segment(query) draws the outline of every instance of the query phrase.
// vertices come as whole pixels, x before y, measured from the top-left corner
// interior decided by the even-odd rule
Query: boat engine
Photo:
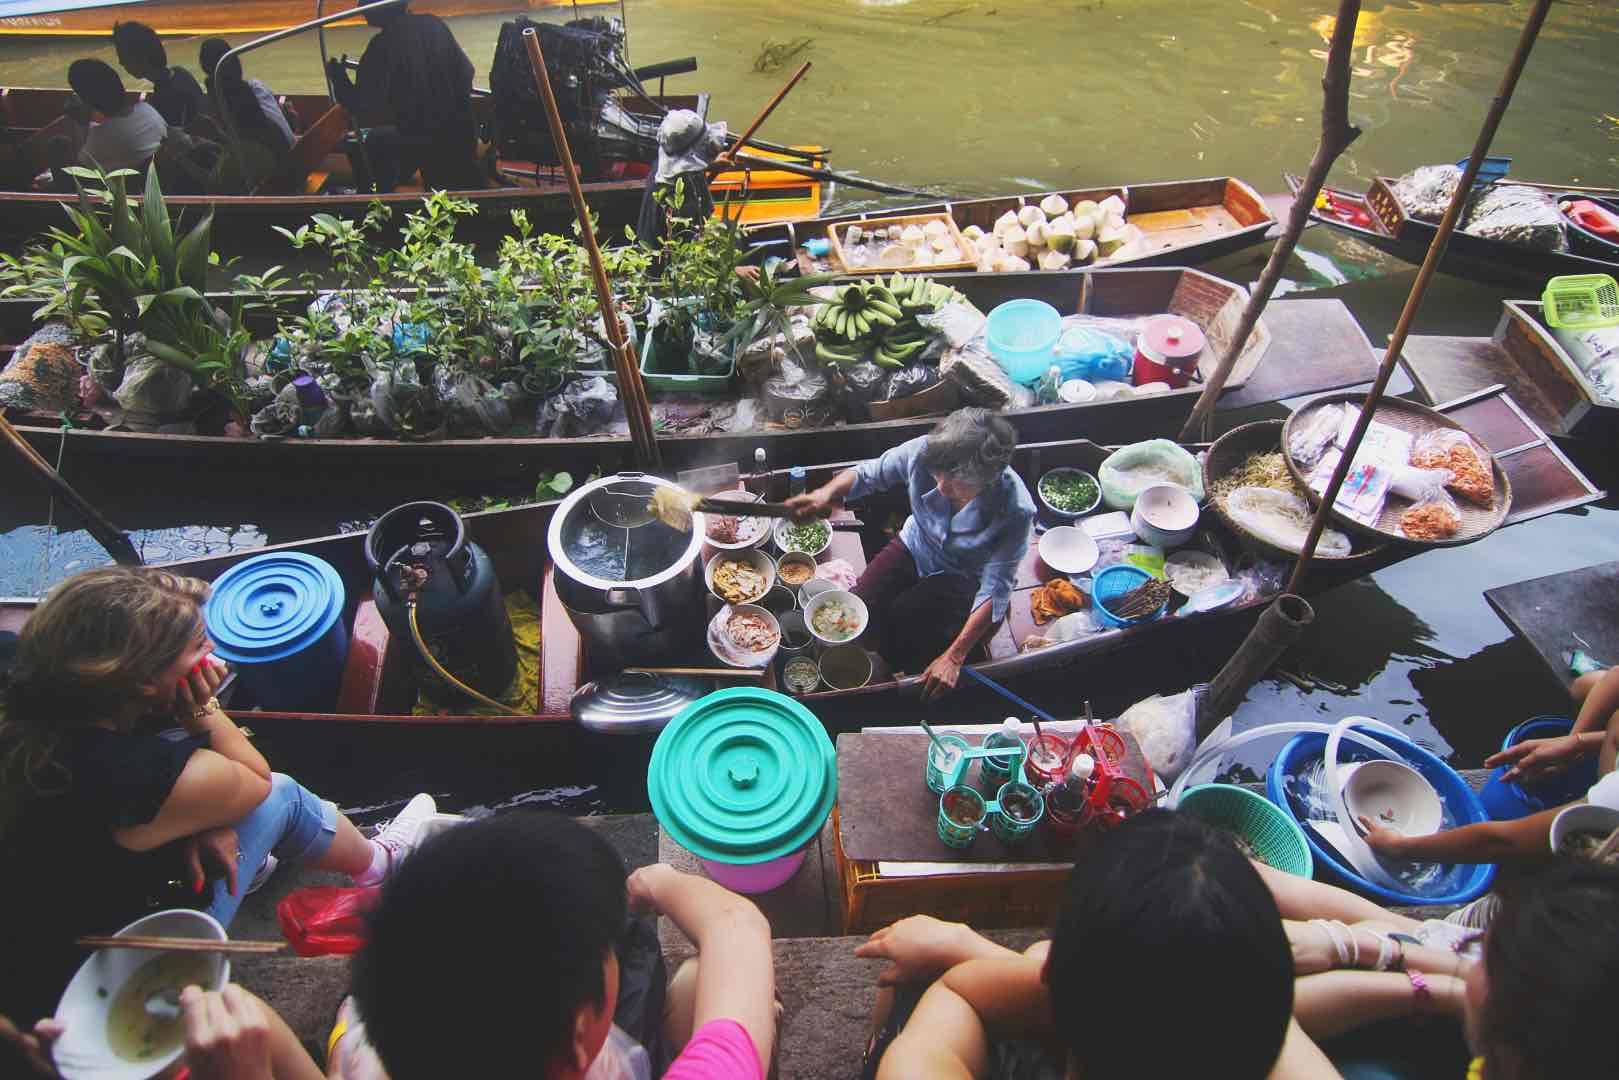
[[[394,508],[375,522],[366,539],[365,556],[375,579],[372,596],[392,635],[405,642],[416,686],[434,703],[448,707],[465,707],[475,700],[455,683],[500,702],[511,693],[517,670],[516,644],[495,568],[487,554],[467,538],[464,521],[450,507],[434,502],[413,502]],[[435,667],[435,663],[453,678],[446,681]]]

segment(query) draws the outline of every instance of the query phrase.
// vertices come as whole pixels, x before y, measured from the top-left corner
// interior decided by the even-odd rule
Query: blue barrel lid
[[[204,616],[217,655],[229,661],[248,664],[272,662],[297,654],[323,638],[342,614],[347,596],[342,580],[331,565],[315,556],[294,552],[256,555],[231,568],[214,581]]]

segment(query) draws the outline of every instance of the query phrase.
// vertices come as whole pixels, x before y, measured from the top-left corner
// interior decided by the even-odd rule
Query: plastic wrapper
[[[193,387],[192,376],[184,370],[165,364],[149,354],[137,353],[132,350],[120,383],[112,395],[122,409],[124,426],[132,431],[173,431],[189,403]]]
[[[1551,332],[1557,342],[1609,403],[1619,402],[1615,392],[1619,387],[1619,335],[1619,326],[1578,329],[1555,328]]]
[[[1169,696],[1153,695],[1133,705],[1121,714],[1116,723],[1135,737],[1154,772],[1166,783],[1172,783],[1189,763],[1197,744],[1196,729],[1197,696],[1193,689]]]
[[[1122,447],[1107,458],[1098,470],[1098,477],[1105,502],[1115,510],[1132,510],[1138,493],[1153,484],[1173,483],[1185,488],[1200,504],[1204,497],[1201,470],[1196,459],[1185,449],[1166,439],[1154,439]]]
[[[1363,525],[1374,526],[1380,518],[1390,490],[1391,476],[1389,467],[1363,460],[1363,454],[1357,454],[1355,462],[1347,473],[1334,502],[1335,509]],[[1324,495],[1341,460],[1342,454],[1334,449],[1322,457],[1310,474],[1308,480],[1309,486],[1319,495]]]
[[[79,403],[79,381],[84,369],[79,362],[70,331],[61,324],[52,323],[41,327],[18,347],[0,374],[0,407],[51,413],[75,410]]]
[[[1004,370],[988,351],[983,339],[979,337],[963,346],[947,349],[941,358],[939,369],[942,375],[956,384],[965,403],[998,410],[1012,407],[1017,400],[1014,385]]]
[[[1444,489],[1455,477],[1448,469],[1426,469],[1408,465],[1394,467],[1390,472],[1389,494],[1415,502],[1424,499],[1435,491]]]
[[[365,916],[377,901],[379,888],[318,886],[297,890],[284,898],[277,904],[277,914],[284,936],[297,956],[304,957],[353,954],[365,943]]]
[[[288,385],[275,395],[272,401],[251,415],[250,428],[253,434],[260,437],[276,437],[294,434],[301,420],[301,406],[295,387]]]
[[[1492,507],[1495,491],[1492,456],[1465,431],[1443,428],[1428,432],[1416,440],[1410,455],[1411,464],[1424,468],[1446,468],[1454,475],[1448,488],[1484,508]]]
[[[618,403],[617,388],[601,376],[581,376],[575,378],[539,407],[535,425],[537,434],[554,438],[583,436],[596,433],[610,422]]]
[[[379,363],[367,361],[367,369],[371,376],[369,395],[378,417],[390,432],[405,438],[424,438],[436,434],[444,426],[442,409],[431,387],[423,384],[413,359]]]
[[[503,393],[486,380],[469,370],[459,370],[441,366],[434,374],[435,389],[444,408],[446,420],[453,431],[484,435],[505,435],[511,430],[513,422],[511,410]]]
[[[847,591],[853,589],[858,579],[858,575],[854,568],[848,561],[841,558],[833,558],[817,564],[814,574],[814,578],[830,581],[840,589]]]
[[[1231,577],[1244,588],[1240,601],[1246,603],[1276,595],[1282,591],[1291,573],[1292,565],[1280,561],[1247,555],[1239,564]]]
[[[884,389],[883,396],[877,400],[893,401],[916,395],[941,383],[944,379],[936,366],[925,363],[912,363],[900,370],[892,372]]]
[[[982,337],[987,321],[987,316],[967,300],[958,298],[933,313],[918,315],[916,320],[921,326],[942,336],[948,348],[961,348]]]
[[[1081,610],[1061,616],[1043,628],[1039,634],[1032,634],[1025,637],[1022,648],[1026,652],[1079,639],[1104,629],[1089,610]]]
[[[767,649],[755,651],[746,651],[733,644],[727,632],[727,623],[736,610],[733,606],[725,604],[709,623],[707,633],[708,643],[715,656],[725,663],[735,667],[748,668],[767,668],[779,650],[779,640]]]
[[[1460,527],[1459,507],[1445,489],[1441,488],[1431,492],[1402,513],[1399,524],[1400,532],[1409,539],[1417,541],[1431,541],[1448,539],[1454,536]]]
[[[1063,321],[1064,328],[1058,340],[1056,362],[1063,380],[1080,379],[1092,382],[1129,380],[1135,350],[1131,338],[1101,327],[1093,320],[1072,317]]]
[[[1290,432],[1288,451],[1293,461],[1302,469],[1313,469],[1336,441],[1341,424],[1347,411],[1342,404],[1334,404],[1314,410]]]
[[[1601,361],[1586,372],[1596,396],[1604,403],[1611,406],[1619,406],[1619,359]]]
[[[1563,252],[1568,250],[1565,220],[1554,198],[1545,192],[1520,185],[1493,184],[1475,196],[1467,211],[1462,229],[1469,234],[1538,251]]]
[[[1422,166],[1396,180],[1392,187],[1394,193],[1407,214],[1420,220],[1437,223],[1443,216],[1461,179],[1461,170],[1453,164]]]
[[[832,388],[826,375],[787,355],[780,362],[778,374],[767,378],[761,390],[766,416],[791,428],[822,426],[830,419]]]

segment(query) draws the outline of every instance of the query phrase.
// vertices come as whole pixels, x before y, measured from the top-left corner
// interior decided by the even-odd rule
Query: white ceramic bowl
[[[747,538],[732,542],[721,542],[705,534],[705,543],[716,550],[731,551],[762,547],[772,536],[771,520],[767,518],[743,518],[738,529],[750,527],[754,531],[742,533]],[[715,492],[707,498],[742,504],[760,501],[760,497],[754,493],[738,489]],[[719,515],[710,512],[705,515],[705,530]],[[742,515],[743,507],[739,505],[738,516]]]
[[[1344,800],[1357,825],[1362,816],[1375,824],[1396,829],[1407,836],[1424,836],[1438,831],[1442,823],[1442,803],[1433,785],[1415,769],[1403,763],[1385,759],[1376,759],[1358,764],[1344,783]]]
[[[1619,811],[1603,806],[1582,803],[1566,807],[1553,820],[1549,836],[1551,849],[1554,854],[1559,852],[1566,836],[1572,832],[1587,831],[1605,836],[1619,826]]]
[[[1096,387],[1089,381],[1081,379],[1070,379],[1063,382],[1058,389],[1058,396],[1065,403],[1084,403],[1095,399],[1097,395]]]
[[[1130,517],[1132,526],[1138,537],[1147,543],[1166,549],[1180,546],[1191,540],[1201,514],[1197,502],[1185,489],[1176,484],[1162,483],[1148,486],[1139,493]]]
[[[852,592],[836,589],[831,589],[815,595],[803,609],[806,627],[813,638],[826,645],[833,646],[853,643],[863,634],[869,623],[869,612],[864,601]],[[851,607],[857,616],[858,629],[848,637],[836,638],[825,636],[816,630],[815,617],[828,603],[841,602]]]
[[[813,598],[825,592],[837,590],[836,584],[828,579],[817,577],[813,577],[798,588],[800,610],[806,610]]]
[[[1038,553],[1041,561],[1058,573],[1067,575],[1082,574],[1092,570],[1099,558],[1099,548],[1094,538],[1081,527],[1064,525],[1051,528],[1040,537],[1038,544]]]
[[[776,583],[776,570],[775,565],[768,555],[757,549],[721,551],[710,559],[705,569],[705,582],[711,594],[725,603],[757,603]],[[721,560],[737,560],[744,560],[757,569],[764,576],[765,584],[756,596],[745,597],[733,602],[722,596],[716,591],[714,579],[715,569]]]
[[[778,521],[773,530],[773,538],[778,549],[784,553],[790,551],[783,541],[784,531],[794,523],[784,519]],[[829,523],[823,522],[826,526],[826,542],[816,550],[804,552],[812,557],[818,557],[824,553],[830,545],[832,537],[832,530]]]
[[[733,666],[766,667],[773,661],[780,648],[781,628],[776,616],[767,609],[755,604],[728,605],[722,609],[723,621],[718,618],[711,620],[708,635],[708,645],[714,656],[724,664]],[[727,638],[717,639],[716,635],[725,634],[725,624],[735,615],[744,613],[763,616],[776,634],[776,642],[763,650],[747,651],[733,644]]]
[[[183,1054],[183,1041],[177,1043],[171,1051],[135,1062],[116,1055],[109,1044],[108,1019],[111,1008],[130,979],[147,964],[172,953],[108,947],[96,951],[82,964],[60,998],[54,1017],[65,1025],[65,1032],[53,1047],[52,1053],[60,1073],[69,1080],[145,1080],[164,1071]],[[188,909],[176,909],[153,913],[122,928],[115,936],[143,936],[228,939],[223,925],[205,913]],[[221,990],[229,980],[230,966],[225,953],[204,954],[211,968],[206,990]]]
[[[1093,474],[1085,470],[1069,467],[1056,467],[1042,474],[1036,485],[1036,495],[1040,502],[1048,511],[1056,516],[1072,520],[1089,513],[1097,508],[1101,501],[1101,491],[1099,482]],[[1091,504],[1076,510],[1065,510],[1057,507],[1048,500],[1044,490],[1045,481],[1050,478],[1064,475],[1073,475],[1086,477],[1095,485],[1096,495]]]

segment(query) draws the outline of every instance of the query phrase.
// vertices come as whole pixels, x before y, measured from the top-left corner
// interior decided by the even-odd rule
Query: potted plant
[[[665,301],[649,334],[649,344],[642,354],[642,374],[654,388],[722,392],[735,366],[734,354],[726,347],[726,335],[734,323],[741,303],[743,284],[736,271],[741,256],[738,220],[720,216],[695,223],[674,219],[661,247],[662,272],[659,282]],[[679,199],[678,183],[673,198]]]

